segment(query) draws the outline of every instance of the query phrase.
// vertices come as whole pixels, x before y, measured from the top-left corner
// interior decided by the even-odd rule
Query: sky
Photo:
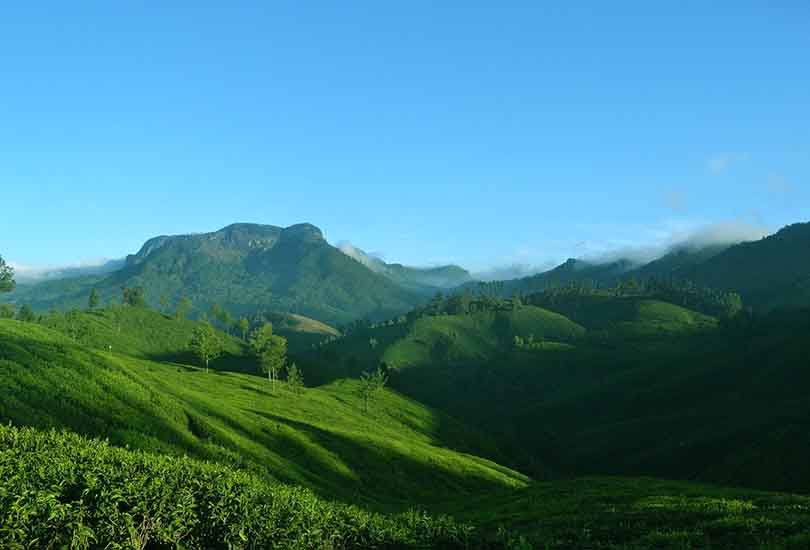
[[[546,266],[568,258],[660,245],[714,227],[751,236],[810,218],[810,2],[802,1],[566,2],[425,2],[16,2],[4,6],[0,24],[0,255],[22,267],[70,265],[133,254],[151,236],[216,230],[235,221],[288,225],[306,221],[321,227],[331,243],[346,241],[390,260],[421,266],[453,261],[477,271],[512,265]]]

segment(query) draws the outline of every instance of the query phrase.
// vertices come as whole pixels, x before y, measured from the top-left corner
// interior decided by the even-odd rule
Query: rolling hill
[[[451,499],[465,492],[526,485],[527,477],[475,455],[499,456],[493,442],[458,422],[392,392],[382,394],[369,413],[363,413],[356,380],[345,380],[298,394],[282,388],[274,394],[264,377],[217,369],[208,374],[185,363],[140,359],[138,355],[153,355],[138,348],[129,337],[116,341],[112,352],[93,349],[47,327],[14,321],[0,321],[0,417],[5,422],[42,428],[66,428],[85,435],[108,438],[114,444],[173,455],[186,455],[248,469],[271,479],[306,485],[323,496],[388,509],[406,509],[409,505]],[[148,332],[144,332],[143,341],[150,340]],[[134,348],[135,356],[123,352]]]
[[[230,359],[208,374],[185,362],[180,349],[197,323],[171,319],[149,310],[122,307],[80,314],[81,334],[48,315],[44,325],[0,320],[0,504],[21,513],[0,515],[0,540],[5,546],[44,539],[92,545],[135,539],[170,545],[180,537],[187,548],[253,548],[265,541],[288,548],[337,545],[348,548],[609,548],[680,547],[706,543],[718,547],[798,547],[807,542],[807,497],[631,477],[534,480],[503,464],[530,462],[525,449],[556,462],[550,469],[535,461],[530,470],[542,477],[586,471],[679,474],[702,456],[715,480],[736,484],[754,472],[766,475],[749,484],[795,488],[804,478],[801,447],[807,439],[799,402],[784,394],[793,366],[782,366],[784,360],[800,361],[803,343],[784,330],[787,320],[775,317],[763,326],[719,328],[701,315],[676,306],[626,297],[616,311],[581,325],[556,312],[534,306],[419,318],[412,324],[371,327],[327,344],[342,350],[362,345],[379,357],[404,361],[389,370],[394,386],[427,402],[443,391],[442,408],[459,412],[475,429],[398,392],[386,390],[365,414],[358,394],[359,382],[350,378],[329,381],[298,394],[283,386],[274,394],[266,380],[251,373],[240,341],[223,335]],[[720,362],[701,366],[694,359],[716,344],[714,334],[723,329],[727,347],[715,350],[718,360],[737,344],[729,335],[740,329],[757,333],[754,356],[769,367],[762,377],[736,383],[728,392],[753,409],[726,427],[686,417],[662,433],[658,416],[645,413],[646,407],[666,405],[674,416],[683,410],[670,391],[691,393],[695,403],[712,403],[695,394],[696,388],[711,396],[710,372],[724,368]],[[461,350],[480,340],[474,355],[434,357],[419,347],[456,332]],[[747,426],[775,426],[778,419],[783,430],[762,430],[765,440],[740,433],[715,445],[729,445],[727,454],[699,439]],[[630,350],[615,346],[627,340],[627,325],[664,321],[665,333],[638,330]],[[531,347],[505,349],[511,334],[533,337]],[[685,448],[669,445],[697,425],[705,426]],[[680,349],[670,363],[643,366],[654,355]],[[615,340],[591,342],[589,325],[609,331]],[[713,413],[741,412],[725,397],[714,404]],[[778,394],[785,402],[769,415],[764,407]],[[522,446],[504,436],[513,422]],[[785,351],[767,362],[759,354],[775,348]],[[644,435],[644,455],[627,445]],[[625,430],[621,418],[642,415]],[[26,500],[8,500],[25,490]],[[421,394],[407,384],[418,381]],[[381,337],[373,347],[368,336]],[[798,398],[802,383],[792,389]]]
[[[615,296],[601,291],[577,292],[526,297],[524,301],[541,303],[543,307],[526,305],[510,310],[507,302],[494,301],[497,312],[423,316],[407,322],[372,326],[327,345],[309,356],[308,368],[321,382],[352,375],[384,363],[389,370],[392,387],[414,399],[472,423],[494,437],[509,460],[509,465],[537,475],[636,474],[707,481],[769,489],[810,491],[810,472],[802,461],[810,442],[805,433],[810,407],[806,398],[807,311],[720,320],[675,304],[642,296]]]

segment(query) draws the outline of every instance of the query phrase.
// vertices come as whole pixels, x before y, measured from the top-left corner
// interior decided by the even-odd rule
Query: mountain
[[[384,318],[401,314],[423,301],[429,289],[415,285],[401,286],[393,276],[386,276],[367,267],[329,244],[319,229],[311,224],[299,224],[287,228],[253,224],[234,224],[213,233],[158,237],[148,240],[137,253],[127,257],[123,268],[110,274],[46,282],[35,285],[23,285],[8,298],[19,304],[28,303],[36,309],[83,306],[91,289],[96,287],[105,301],[118,300],[123,287],[143,287],[148,304],[157,305],[164,295],[173,306],[183,297],[190,298],[198,312],[207,311],[215,302],[236,316],[265,311],[278,311],[305,315],[332,324],[346,323],[358,318]],[[416,271],[392,267],[391,272],[413,281]],[[420,273],[424,282],[441,280],[440,274]]]
[[[473,280],[472,276],[467,270],[455,265],[450,265],[425,268],[410,267],[399,264],[388,264],[378,258],[363,251],[347,243],[342,243],[339,247],[342,252],[358,261],[373,271],[385,276],[403,287],[419,290],[430,290],[455,288]]]
[[[526,277],[511,280],[480,283],[472,282],[464,285],[458,289],[471,291],[482,290],[490,294],[507,297],[517,294],[530,294],[577,283],[595,287],[612,285],[632,271],[638,264],[628,259],[620,259],[604,263],[571,258],[562,264],[550,270]]]
[[[703,247],[677,246],[661,257],[634,270],[631,275],[639,279],[646,279],[651,277],[672,278],[677,278],[685,275],[687,271],[714,258],[732,246],[733,245],[711,245]]]
[[[640,281],[652,278],[690,281],[702,288],[739,293],[745,305],[763,311],[777,308],[810,306],[810,222],[789,225],[774,234],[755,241],[723,244],[716,242],[704,245],[688,242],[674,247],[658,259],[642,265],[627,259],[605,262],[571,259],[551,270],[528,277],[490,283],[467,283],[458,290],[481,290],[505,298],[515,294],[529,294],[569,285],[573,283],[593,287],[612,286],[621,281],[633,279]]]
[[[774,234],[757,241],[743,243],[732,246],[704,261],[680,270],[683,277],[705,286],[735,291],[741,294],[744,302],[756,309],[765,310],[784,307],[794,307],[810,305],[810,223],[798,223],[786,227]]]

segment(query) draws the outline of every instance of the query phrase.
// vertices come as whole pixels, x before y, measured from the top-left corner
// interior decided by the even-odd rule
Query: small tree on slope
[[[203,323],[194,330],[189,346],[190,349],[197,359],[204,365],[206,374],[208,372],[210,361],[215,359],[221,355],[222,351],[222,345],[215,331],[211,325],[207,323]]]
[[[273,391],[275,394],[275,383],[286,361],[287,345],[286,339],[273,333],[273,328],[271,323],[266,323],[254,331],[251,337],[250,344],[252,352],[257,359],[262,372],[268,374],[268,379],[272,384]]]

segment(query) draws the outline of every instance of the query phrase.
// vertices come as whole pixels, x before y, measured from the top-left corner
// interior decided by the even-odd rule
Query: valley
[[[250,312],[230,302],[161,299],[166,287],[126,286],[164,276],[152,265],[181,266],[177,281],[199,280],[201,296],[218,296],[235,253],[250,259],[260,229],[237,225],[189,249],[166,238],[151,242],[118,273],[42,281],[7,293],[6,319],[0,319],[0,404],[3,469],[34,453],[56,454],[70,469],[71,485],[38,485],[25,468],[11,477],[52,502],[0,523],[0,536],[10,542],[39,537],[107,544],[121,539],[122,522],[142,539],[165,545],[184,537],[192,547],[263,547],[267,544],[308,548],[326,534],[312,534],[315,516],[280,516],[273,506],[278,498],[336,518],[329,540],[334,547],[599,548],[688,547],[710,543],[719,547],[800,547],[807,542],[810,486],[807,383],[808,309],[751,309],[730,284],[717,291],[685,279],[661,278],[659,266],[676,262],[666,257],[615,279],[592,279],[602,266],[583,268],[571,262],[544,277],[554,283],[537,292],[511,292],[526,281],[472,284],[464,281],[452,289],[395,281],[322,242],[331,271],[344,262],[383,286],[351,287],[355,293],[396,286],[414,302],[334,327],[331,313],[315,318],[258,305]],[[210,477],[211,482],[146,499],[125,517],[100,511],[113,504],[101,489],[153,492],[136,473],[110,478],[113,462],[177,484]],[[266,325],[287,343],[280,383],[264,376],[254,337]],[[223,498],[224,483],[274,518],[215,519],[215,510],[237,513]],[[216,341],[216,353],[206,367],[191,344],[206,326]],[[275,260],[273,271],[297,272],[307,267],[307,254]],[[722,255],[715,251],[679,261],[693,269]],[[41,290],[49,302],[20,303]],[[303,248],[320,233],[304,228]],[[178,495],[185,495],[195,510],[183,512]],[[111,289],[122,283],[124,290],[119,304]],[[7,481],[2,494],[18,491]],[[286,304],[283,294],[268,305]],[[284,232],[266,229],[273,239]]]

